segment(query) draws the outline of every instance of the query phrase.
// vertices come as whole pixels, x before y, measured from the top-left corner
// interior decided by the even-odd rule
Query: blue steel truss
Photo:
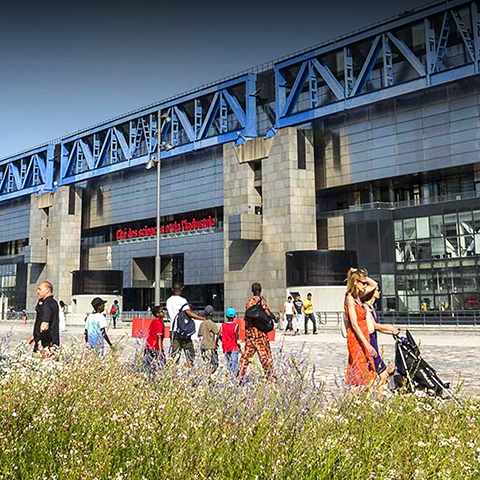
[[[276,101],[276,129],[310,121],[317,118],[461,79],[479,73],[480,59],[480,16],[478,3],[454,0],[433,5],[351,36],[289,59],[274,64]],[[463,48],[462,60],[458,60],[458,52],[452,49],[452,38],[456,40],[455,47]],[[421,36],[419,31],[424,33],[424,44],[414,43],[413,38]],[[457,58],[448,64],[450,48]]]
[[[151,108],[80,134],[65,138],[61,142],[61,166],[58,185],[66,185],[127,168],[147,162],[150,157],[157,155],[157,139],[170,143],[174,148],[161,154],[163,159],[183,154],[195,150],[236,140],[238,136],[257,137],[257,120],[255,91],[256,77],[252,72],[234,79]],[[159,136],[158,110],[170,117],[171,121],[162,123]]]
[[[0,161],[0,202],[6,200],[34,193],[45,193],[53,190],[54,172],[54,145],[47,145],[23,154],[14,156]]]

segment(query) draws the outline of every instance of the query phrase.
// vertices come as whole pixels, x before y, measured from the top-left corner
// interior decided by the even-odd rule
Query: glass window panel
[[[456,213],[452,214],[449,214],[444,216],[444,232],[445,236],[453,236],[457,235],[457,217]]]
[[[454,310],[463,310],[464,308],[464,298],[462,294],[458,294],[456,293],[451,295],[451,309]]]
[[[382,275],[381,278],[381,285],[382,295],[395,295],[395,279],[394,275]]]
[[[405,255],[404,251],[403,242],[396,242],[395,244],[395,248],[396,262],[404,262],[405,260]]]
[[[427,217],[419,217],[421,218],[416,218],[416,228],[417,238],[429,238],[430,235],[429,230],[429,218]]]
[[[475,229],[476,232],[480,233],[480,210],[476,210],[478,211],[473,211],[473,217],[474,221]]]
[[[418,296],[408,296],[408,310],[413,312],[417,312],[420,311],[420,301]]]
[[[418,292],[418,278],[416,273],[412,273],[414,274],[408,274],[406,277],[407,287],[407,291],[409,294]]]
[[[421,311],[424,312],[434,310],[434,297],[432,296],[428,296],[422,295],[421,298]]]
[[[446,311],[449,307],[449,297],[446,295],[442,295],[438,296],[439,295],[435,296],[435,308],[440,311]]]
[[[467,212],[459,213],[458,218],[459,216],[459,228],[460,234],[472,234],[474,233],[473,224],[472,212],[471,211]]]
[[[440,237],[442,236],[443,228],[443,219],[442,215],[438,215],[434,216],[430,216],[430,233],[431,237]]]
[[[405,240],[412,240],[416,238],[416,236],[415,219],[408,219],[404,220],[404,236]]]
[[[462,272],[462,276],[463,290],[466,291],[476,291],[477,289],[477,278],[476,271],[475,267],[464,267]]]
[[[405,242],[405,261],[410,262],[412,262],[418,260],[418,251],[417,242],[415,240],[411,241]]]
[[[480,234],[477,234],[477,232],[474,236],[474,242],[475,244],[474,248],[475,252],[476,255],[480,255]]]
[[[464,308],[467,310],[478,310],[479,308],[479,298],[477,293],[467,293],[469,294],[464,294]]]
[[[474,266],[475,264],[475,259],[473,258],[469,258],[462,260],[462,265],[465,266]]]
[[[426,293],[433,292],[434,288],[434,277],[429,273],[421,273],[419,276],[419,284],[420,290],[422,293]]]
[[[403,231],[402,220],[395,220],[394,223],[394,232],[395,240],[403,240]]]
[[[397,305],[396,298],[394,297],[384,297],[382,298],[383,310],[389,312],[393,312],[397,311]]]
[[[396,284],[398,293],[401,293],[406,291],[406,280],[405,275],[396,275]]]
[[[460,256],[465,257],[474,255],[475,246],[474,241],[474,239],[472,235],[466,235],[458,237],[459,243]]]
[[[434,285],[434,291],[438,293],[442,293],[450,291],[449,290],[449,286],[448,282],[449,280],[447,272],[443,270],[440,270],[435,272],[433,277]]]
[[[399,292],[398,297],[397,295],[398,301],[398,311],[403,312],[409,311],[408,310],[407,298],[406,294],[402,293]]]
[[[443,238],[432,238],[431,241],[431,252],[432,258],[437,259],[439,259],[444,258],[445,254],[445,243]]]
[[[458,237],[449,237],[445,239],[446,258],[455,258],[459,256],[459,250]]]
[[[417,251],[416,260],[426,260],[431,258],[431,254],[430,241],[428,241],[422,240],[417,242]]]

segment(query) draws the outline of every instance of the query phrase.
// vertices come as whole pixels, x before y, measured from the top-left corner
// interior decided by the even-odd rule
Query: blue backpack
[[[189,304],[185,303],[181,308],[176,316],[174,320],[174,336],[184,340],[188,339],[196,332],[195,321],[182,309]]]

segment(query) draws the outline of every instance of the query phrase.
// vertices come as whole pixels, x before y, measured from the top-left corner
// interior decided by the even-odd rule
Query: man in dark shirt
[[[32,340],[34,344],[34,353],[38,350],[40,341],[44,348],[50,347],[54,345],[60,346],[59,329],[59,305],[53,297],[53,286],[48,282],[42,282],[38,285],[37,294],[39,300],[36,307],[36,320],[34,325],[33,336]]]

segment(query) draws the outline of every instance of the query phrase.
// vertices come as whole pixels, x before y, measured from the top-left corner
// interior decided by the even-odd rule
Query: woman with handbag
[[[246,303],[245,310],[245,347],[240,362],[239,375],[240,381],[245,375],[249,364],[252,357],[257,353],[259,357],[265,376],[269,380],[275,380],[275,376],[273,372],[273,359],[267,332],[273,329],[273,315],[269,309],[265,299],[261,295],[262,288],[260,283],[254,282],[251,287],[253,295]]]

